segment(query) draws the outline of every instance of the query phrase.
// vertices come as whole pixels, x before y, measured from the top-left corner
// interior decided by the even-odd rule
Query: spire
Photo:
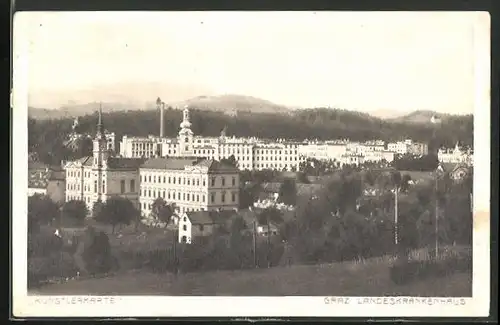
[[[96,136],[99,138],[104,136],[103,128],[102,117],[102,103],[100,103],[98,114],[98,120]]]

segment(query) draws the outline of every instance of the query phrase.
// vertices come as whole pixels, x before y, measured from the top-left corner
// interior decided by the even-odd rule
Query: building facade
[[[338,166],[352,162],[359,165],[363,161],[370,162],[379,162],[384,161],[391,162],[394,158],[394,154],[403,154],[426,155],[428,151],[427,144],[415,142],[409,139],[404,141],[386,144],[381,140],[372,140],[361,143],[344,140],[318,141],[307,140],[300,142],[281,139],[267,140],[255,138],[240,138],[227,136],[225,128],[218,137],[206,137],[194,135],[191,129],[190,112],[187,106],[183,111],[183,115],[178,136],[174,138],[168,138],[160,136],[138,137],[123,136],[120,145],[120,156],[134,158],[142,157],[146,158],[157,157],[199,157],[210,159],[219,160],[234,156],[240,170],[258,170],[269,169],[287,171],[298,171],[301,163],[309,159],[314,159],[328,161],[336,161]]]
[[[64,167],[66,175],[66,201],[73,200],[80,200],[85,202],[90,212],[97,201],[105,202],[110,198],[115,197],[122,197],[130,200],[138,209],[139,187],[139,167],[143,161],[142,159],[124,158],[113,157],[110,149],[108,140],[103,130],[102,117],[102,113],[99,109],[99,118],[96,135],[93,141],[93,155],[81,158],[75,161],[70,161],[65,163]]]
[[[195,157],[174,157],[172,158],[152,158],[145,161],[140,168],[140,208],[143,215],[147,217],[151,216],[153,202],[160,197],[169,204],[174,204],[180,213],[195,211],[233,210],[239,207],[239,172],[237,168],[214,160]]]
[[[460,164],[473,165],[473,155],[471,150],[466,150],[460,147],[457,142],[454,149],[442,148],[438,149],[438,160],[443,163],[451,163]]]

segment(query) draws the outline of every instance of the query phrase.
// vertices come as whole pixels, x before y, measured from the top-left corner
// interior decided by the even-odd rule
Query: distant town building
[[[99,201],[104,202],[110,198],[115,197],[122,197],[131,200],[138,209],[139,190],[140,186],[139,181],[139,167],[143,161],[142,159],[124,158],[113,157],[108,140],[105,135],[102,120],[102,112],[100,108],[99,112],[96,136],[93,141],[93,155],[89,156],[73,161],[66,162],[64,167],[66,174],[66,200],[81,200],[85,202],[90,212],[95,203]]]
[[[419,156],[428,154],[428,144],[415,142],[410,139],[406,139],[408,140],[398,142],[388,143],[387,147],[389,151],[395,152],[397,154],[403,155],[410,154]]]
[[[144,162],[140,168],[140,204],[141,212],[146,216],[150,215],[153,202],[160,197],[168,203],[174,203],[181,213],[195,211],[226,210],[233,210],[239,207],[239,172],[236,167],[214,160],[195,157],[176,157],[174,158],[152,158]]]
[[[58,166],[49,166],[39,162],[28,162],[28,197],[37,194],[42,195],[46,195],[59,205],[65,202],[65,178],[64,171]]]
[[[440,148],[438,151],[438,160],[443,163],[461,163],[469,165],[473,165],[473,155],[472,151],[460,147],[457,142],[454,149],[444,148]]]

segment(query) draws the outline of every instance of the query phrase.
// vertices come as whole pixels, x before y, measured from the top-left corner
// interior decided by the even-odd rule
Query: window
[[[131,180],[130,181],[130,190],[131,192],[135,192],[135,180],[133,179]]]
[[[172,198],[171,197],[171,193],[169,191],[168,193],[167,196],[168,194],[168,199]]]
[[[191,194],[187,193],[187,201],[191,200],[190,199],[190,195]]]
[[[151,181],[151,175],[149,175],[148,180],[150,183]]]
[[[204,231],[204,226],[205,225],[201,224],[199,226],[199,231],[202,232]]]
[[[236,200],[236,194],[234,193],[232,193],[231,199],[232,197],[232,202],[235,202]]]
[[[169,175],[168,180],[169,185],[171,182],[171,177]]]
[[[186,200],[186,193],[183,193],[183,200]]]
[[[166,177],[164,175],[163,179],[163,183],[166,183]]]
[[[184,243],[188,242],[187,241],[187,240],[186,236],[182,236],[181,242]]]
[[[105,185],[106,183],[104,179],[102,182],[102,192],[105,193],[106,193],[106,186]]]
[[[190,183],[190,179],[188,177],[187,181],[187,185],[192,185]]]
[[[211,180],[211,186],[215,186],[215,183],[216,179],[214,176]]]
[[[225,178],[223,177],[222,176],[221,181],[222,186],[225,186]]]
[[[177,194],[177,199],[180,200],[181,198],[181,194],[179,191]]]
[[[236,181],[235,177],[232,177],[232,186],[235,186],[236,185]]]
[[[151,197],[151,190],[148,190],[148,197]]]
[[[206,182],[207,181],[203,180],[203,186],[206,186]]]
[[[221,194],[221,199],[222,203],[225,203],[225,198],[226,194],[227,193],[223,192]]]
[[[183,225],[183,231],[187,231],[187,225]]]
[[[214,203],[215,201],[215,193],[212,193],[211,196],[211,203]]]
[[[163,192],[162,195],[163,193],[162,198],[165,199],[166,197],[166,193],[164,190]]]
[[[98,183],[96,179],[94,182],[94,192],[97,193],[98,191]]]
[[[125,193],[125,180],[122,180],[120,181],[121,193]]]

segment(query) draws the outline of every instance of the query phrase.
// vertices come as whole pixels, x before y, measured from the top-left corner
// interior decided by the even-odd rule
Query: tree
[[[269,223],[273,223],[277,225],[281,224],[283,221],[283,216],[281,211],[273,207],[271,207],[263,210],[257,217],[259,224],[264,225],[269,225]]]
[[[235,167],[238,167],[238,164],[236,159],[234,155],[232,155],[227,158],[224,158],[220,160],[221,162]]]
[[[48,196],[35,194],[35,195],[28,197],[28,229],[34,230],[39,226],[48,224],[54,220],[58,219],[60,215],[60,211],[58,206]]]
[[[171,205],[167,204],[163,198],[159,197],[157,198],[156,198],[152,205],[152,209],[151,213],[154,219],[161,222],[165,224],[165,228],[167,226],[170,221],[172,216],[174,213],[174,207]]]
[[[93,204],[92,211],[92,217],[94,218],[98,218],[99,214],[100,215],[103,208],[104,204],[100,199]]]
[[[110,224],[112,227],[112,233],[114,233],[116,225],[122,224],[127,225],[132,221],[136,220],[137,216],[140,212],[138,211],[130,200],[124,198],[118,197],[114,197],[107,200],[103,205],[101,210],[100,208],[99,214],[95,217],[97,221],[107,224]]]
[[[296,203],[297,197],[297,190],[295,180],[286,178],[284,181],[281,185],[279,191],[279,195],[278,200],[283,203],[287,205],[292,205],[293,207]]]
[[[88,210],[86,205],[84,201],[78,200],[72,200],[65,202],[65,203],[62,207],[62,215],[64,219],[68,219],[76,222],[81,224],[87,215],[88,214]]]

